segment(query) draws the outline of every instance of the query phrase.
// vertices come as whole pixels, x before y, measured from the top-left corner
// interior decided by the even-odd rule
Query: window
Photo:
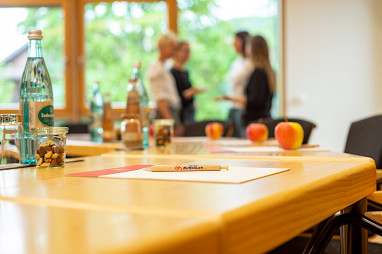
[[[85,5],[85,70],[86,98],[89,102],[93,82],[98,81],[100,84],[102,94],[110,93],[114,108],[124,108],[126,100],[126,87],[131,74],[134,62],[139,61],[142,63],[142,70],[144,74],[148,64],[157,56],[156,47],[156,40],[158,36],[168,30],[166,11],[167,12],[166,2],[152,3],[114,2],[112,3],[90,3]],[[143,75],[144,83],[148,87],[148,82]]]
[[[277,73],[281,74],[280,63],[280,0],[253,1],[249,0],[237,0],[233,3],[229,0],[151,0],[147,1],[77,0],[0,0],[0,22],[8,25],[1,25],[0,30],[3,39],[0,51],[0,108],[2,112],[18,112],[18,101],[20,81],[26,60],[27,32],[29,28],[39,28],[43,30],[43,46],[45,59],[52,81],[56,117],[77,121],[88,117],[87,103],[93,81],[100,81],[102,93],[110,92],[117,114],[121,113],[126,99],[126,87],[134,62],[141,61],[144,78],[149,63],[157,56],[156,41],[160,33],[170,30],[179,32],[180,38],[190,41],[192,53],[188,66],[194,86],[208,88],[207,92],[197,97],[197,120],[212,118],[225,119],[229,107],[228,103],[214,102],[213,98],[227,91],[226,73],[235,55],[232,45],[233,33],[244,28],[253,34],[260,33],[265,36],[270,45],[273,65]],[[279,96],[277,95],[273,109],[278,109]],[[144,79],[144,82],[148,89],[148,81]]]
[[[233,41],[235,32],[243,30],[247,31],[252,35],[262,35],[267,40],[270,50],[271,62],[276,73],[280,75],[280,49],[279,8],[277,0],[252,1],[248,0],[239,0],[193,1],[179,0],[178,3],[180,11],[178,25],[178,30],[180,38],[190,42],[191,52],[191,57],[188,65],[192,82],[198,87],[206,88],[207,92],[197,96],[196,101],[197,105],[196,120],[213,119],[226,119],[228,111],[229,102],[215,102],[212,98],[227,94],[228,90],[227,73],[231,64],[236,56],[233,46]],[[279,107],[280,101],[279,94],[277,91],[274,98],[272,115],[275,117],[279,115]]]
[[[52,81],[54,96],[54,105],[56,109],[65,108],[65,95],[64,58],[64,51],[63,47],[64,39],[64,30],[63,13],[61,7],[30,7],[26,8],[20,7],[14,8],[0,8],[0,23],[5,25],[0,26],[0,32],[2,40],[2,45],[0,49],[0,108],[18,110],[19,104],[19,91],[22,74],[26,63],[28,48],[28,43],[27,34],[29,29],[39,29],[43,30],[43,48],[45,61]]]

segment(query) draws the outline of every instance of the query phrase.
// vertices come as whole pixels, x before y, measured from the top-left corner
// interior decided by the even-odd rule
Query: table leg
[[[356,225],[346,225],[341,227],[340,231],[341,235],[341,254],[353,254],[358,253],[367,254],[367,243],[368,241],[367,230],[360,227]],[[347,213],[364,214],[367,210],[367,198],[363,198],[363,199],[344,209],[341,213]]]

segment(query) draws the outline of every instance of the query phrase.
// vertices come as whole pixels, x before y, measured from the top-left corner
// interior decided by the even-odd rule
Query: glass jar
[[[41,128],[31,129],[34,134],[35,142],[36,160],[36,164],[38,168],[59,168],[64,167],[65,163],[66,153],[66,135],[68,132],[68,127],[45,127]]]
[[[23,116],[20,114],[0,114],[0,164],[5,166],[9,166],[11,164],[20,164],[23,160],[22,151],[23,151],[22,147],[23,143],[22,144],[23,138],[22,140],[23,132]]]
[[[158,120],[154,120],[154,131],[155,143],[157,147],[167,147],[171,146],[173,136],[174,128],[174,120],[172,119],[156,119]]]
[[[131,149],[141,149],[142,147],[142,132],[141,121],[139,115],[131,114],[125,114],[122,116],[121,129],[121,136],[122,142],[126,148]]]

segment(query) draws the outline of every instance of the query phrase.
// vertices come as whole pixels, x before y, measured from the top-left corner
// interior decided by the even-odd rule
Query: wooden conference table
[[[26,168],[0,171],[0,253],[92,253],[261,253],[271,250],[338,211],[346,208],[358,212],[362,212],[366,203],[365,197],[375,191],[375,163],[369,158],[334,153],[332,157],[327,154],[323,156],[299,156],[294,158],[287,156],[261,156],[257,158],[237,158],[233,156],[204,157],[197,154],[182,157],[178,156],[123,155],[118,153],[100,156],[88,157],[82,162],[69,163],[62,169],[44,169]],[[65,174],[140,164],[215,164],[251,167],[289,168],[289,171],[240,184],[228,184],[172,181],[105,179],[90,177],[66,177]]]

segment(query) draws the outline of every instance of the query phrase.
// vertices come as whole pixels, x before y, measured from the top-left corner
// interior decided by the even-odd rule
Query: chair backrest
[[[376,164],[376,167],[380,169],[382,168],[382,115],[378,115],[358,121],[352,123],[349,130],[345,147],[345,153],[347,153],[364,156],[370,157],[374,159]]]
[[[87,133],[89,133],[88,126],[88,124],[86,123],[76,123],[65,122],[57,126],[65,126],[69,127],[69,134]]]
[[[200,136],[206,136],[205,131],[205,129],[206,125],[212,122],[217,122],[222,124],[224,129],[223,136],[229,137],[232,136],[232,132],[233,130],[232,125],[231,123],[227,121],[211,120],[205,120],[207,121],[196,122],[184,125],[184,132],[183,136],[189,137]]]
[[[304,135],[303,144],[307,144],[311,135],[312,131],[316,126],[317,125],[309,121],[303,119],[293,118],[288,118],[286,119],[290,122],[295,122],[299,123],[302,127],[304,131]],[[266,125],[268,127],[269,133],[269,137],[275,137],[274,132],[274,130],[277,124],[281,122],[284,122],[285,120],[284,118],[274,119],[269,118],[265,119],[262,119],[262,123]]]

